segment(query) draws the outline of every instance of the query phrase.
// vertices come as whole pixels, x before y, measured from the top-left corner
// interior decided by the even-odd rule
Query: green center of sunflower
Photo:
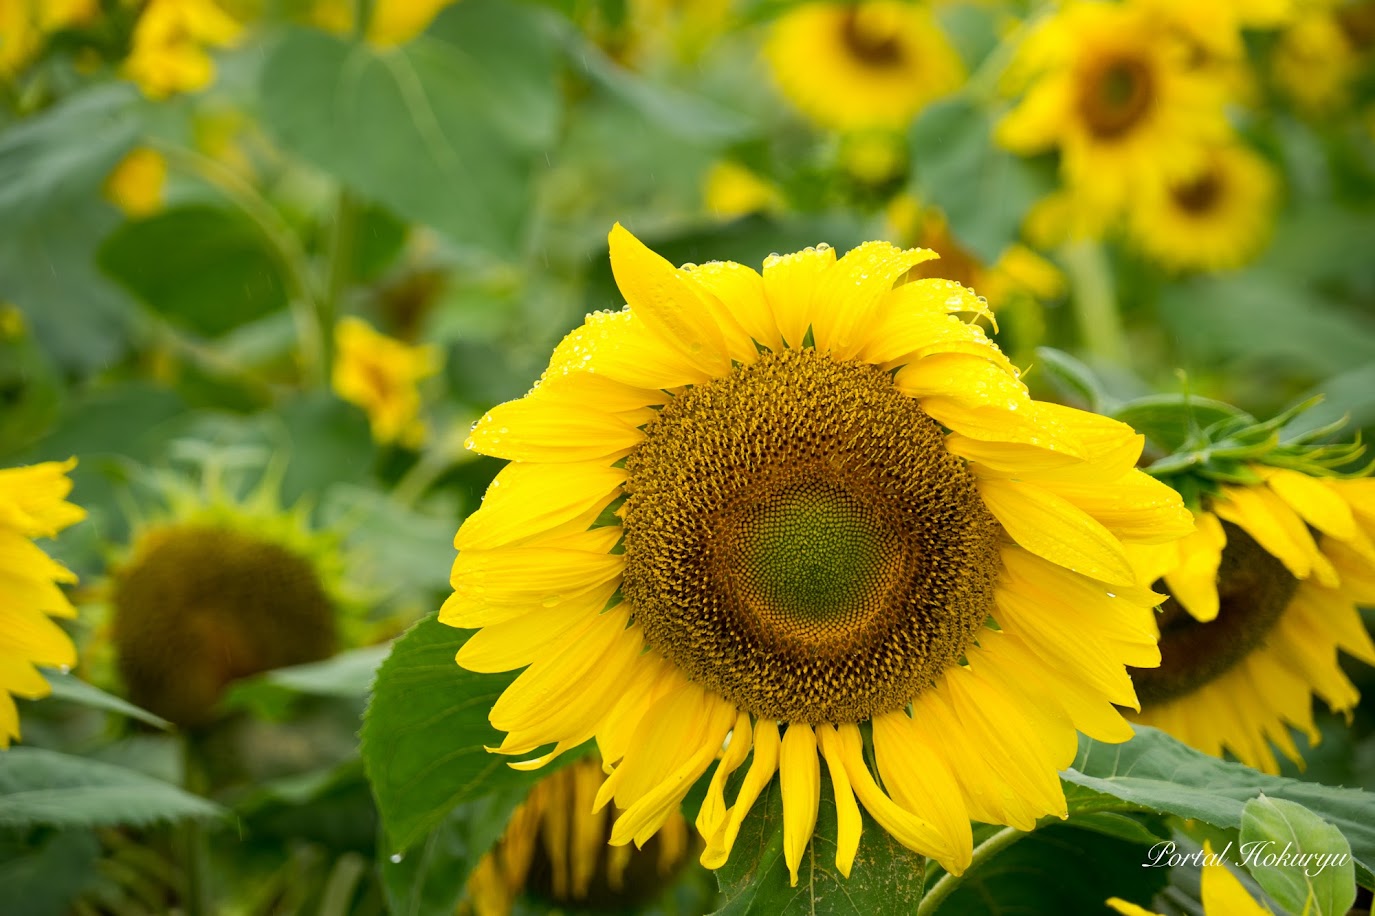
[[[270,669],[322,659],[334,652],[335,625],[333,608],[311,561],[278,544],[225,527],[190,524],[155,529],[140,540],[129,563],[114,576],[112,638],[118,653],[118,666],[132,701],[182,726],[194,726],[210,720],[221,693],[231,681]]]
[[[1219,613],[1214,620],[1206,623],[1196,620],[1171,596],[1162,606],[1159,620],[1161,665],[1153,669],[1130,669],[1142,705],[1160,703],[1191,694],[1226,673],[1256,650],[1262,648],[1300,584],[1280,561],[1263,549],[1248,533],[1233,524],[1223,522],[1227,540],[1218,574]],[[1158,590],[1166,591],[1158,582]]]
[[[1090,132],[1102,141],[1115,139],[1129,132],[1149,111],[1153,102],[1154,88],[1154,74],[1148,62],[1137,57],[1114,57],[1093,63],[1080,81],[1079,106],[1081,115]]]
[[[645,429],[645,441],[627,461],[624,591],[649,642],[692,678],[760,717],[814,722],[854,721],[901,708],[957,661],[991,612],[1000,528],[979,498],[973,478],[960,460],[945,450],[941,428],[879,368],[859,362],[837,362],[817,351],[786,349],[674,398]]]

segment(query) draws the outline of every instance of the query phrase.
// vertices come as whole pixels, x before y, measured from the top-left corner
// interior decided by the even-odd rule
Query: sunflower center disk
[[[646,428],[646,440],[627,461],[624,592],[649,642],[688,675],[758,716],[814,722],[853,721],[901,708],[957,661],[991,612],[1000,528],[978,498],[973,479],[960,460],[945,451],[941,429],[877,367],[857,362],[837,362],[811,349],[782,351],[674,398]]]
[[[1079,102],[1081,114],[1090,131],[1099,139],[1110,140],[1126,133],[1147,114],[1152,104],[1154,91],[1154,80],[1152,70],[1146,62],[1132,57],[1120,57],[1101,61],[1082,78]]]
[[[1212,622],[1198,622],[1171,596],[1162,606],[1160,621],[1161,666],[1153,669],[1130,669],[1140,702],[1144,704],[1157,703],[1188,695],[1231,670],[1237,664],[1263,646],[1291,600],[1299,584],[1282,563],[1257,544],[1244,530],[1228,522],[1223,523],[1227,541],[1218,575],[1219,613]],[[1158,582],[1158,591],[1168,591]]]

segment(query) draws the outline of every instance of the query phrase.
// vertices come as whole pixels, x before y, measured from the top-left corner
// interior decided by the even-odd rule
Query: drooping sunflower
[[[1223,115],[1224,85],[1188,65],[1186,46],[1163,31],[1152,11],[1131,3],[1079,2],[1068,3],[1030,29],[1008,74],[1011,87],[1026,90],[1022,100],[998,125],[995,138],[1004,146],[1023,155],[1059,148],[1063,179],[1083,209],[1101,225],[1121,213],[1137,188],[1162,184],[1201,173],[1207,149],[1226,139],[1228,129]]]
[[[1269,237],[1274,219],[1277,185],[1273,171],[1264,159],[1240,144],[1231,144],[1211,150],[1202,173],[1145,189],[1130,212],[1127,228],[1136,246],[1159,263],[1174,270],[1225,270],[1240,267],[1258,255]]]
[[[56,536],[60,531],[85,518],[85,510],[65,500],[73,485],[67,475],[75,465],[75,459],[0,470],[0,749],[21,737],[14,696],[35,699],[48,695],[51,687],[35,666],[70,667],[76,664],[76,650],[70,637],[50,617],[75,618],[76,611],[58,584],[75,582],[77,577],[31,542],[36,538]]]
[[[1271,911],[1253,898],[1243,885],[1215,853],[1206,840],[1203,847],[1205,856],[1201,879],[1201,900],[1204,916],[1272,916]],[[1155,912],[1120,898],[1113,897],[1106,901],[1107,905],[1123,916],[1161,916]]]
[[[870,128],[904,128],[927,103],[958,88],[965,76],[962,61],[926,8],[913,4],[881,0],[862,3],[809,3],[790,10],[774,23],[765,51],[780,91],[805,115],[824,128],[851,130]]]
[[[628,307],[594,314],[560,343],[538,385],[524,398],[495,407],[474,426],[468,447],[510,461],[458,533],[453,588],[439,619],[455,627],[478,628],[457,659],[477,672],[525,669],[490,711],[506,754],[539,756],[518,765],[534,767],[594,737],[610,773],[595,801],[621,808],[610,842],[643,844],[660,828],[729,740],[697,818],[708,868],[724,864],[750,806],[778,772],[785,818],[785,858],[794,878],[816,822],[823,757],[840,811],[836,867],[848,875],[860,838],[859,802],[897,840],[959,872],[972,854],[969,818],[1030,828],[1038,816],[1066,813],[1057,773],[1075,754],[1075,728],[1112,742],[1131,736],[1112,703],[1135,704],[1124,665],[1155,665],[1157,652],[1144,613],[1159,597],[1137,586],[1121,541],[1171,541],[1193,528],[1176,493],[1134,469],[1143,441],[1122,423],[1030,399],[1016,371],[976,323],[959,318],[988,311],[971,290],[944,279],[899,280],[934,253],[871,241],[840,258],[826,245],[765,261],[763,273],[729,262],[675,268],[617,225],[610,234],[611,267]],[[725,799],[726,779],[750,760],[734,804]]]
[[[125,558],[111,569],[108,585],[108,649],[131,701],[179,725],[192,728],[213,721],[222,692],[234,681],[266,670],[323,659],[335,652],[347,596],[336,535],[311,528],[304,504],[288,510],[279,504],[277,478],[268,473],[246,498],[239,498],[213,471],[198,483],[171,474],[159,475],[156,482],[166,506],[136,526]]]
[[[465,909],[479,916],[509,916],[517,899],[524,896],[559,907],[575,907],[581,912],[621,912],[650,902],[662,893],[666,884],[687,862],[693,850],[688,825],[681,812],[673,811],[648,848],[606,845],[612,825],[604,809],[593,810],[593,804],[604,777],[597,760],[588,757],[543,778],[511,816],[498,844],[479,862],[468,882]]]
[[[1146,579],[1161,577],[1169,596],[1159,615],[1161,664],[1156,668],[1132,672],[1142,709],[1130,717],[1168,732],[1186,743],[1218,757],[1228,752],[1250,766],[1272,773],[1279,771],[1272,745],[1297,764],[1303,761],[1290,731],[1297,728],[1313,744],[1320,738],[1313,717],[1313,696],[1319,697],[1334,711],[1350,714],[1360,695],[1339,664],[1339,651],[1375,665],[1375,649],[1356,606],[1375,602],[1375,480],[1315,477],[1296,469],[1253,465],[1254,483],[1222,486],[1214,495],[1204,497],[1195,534],[1168,547],[1140,549]]]

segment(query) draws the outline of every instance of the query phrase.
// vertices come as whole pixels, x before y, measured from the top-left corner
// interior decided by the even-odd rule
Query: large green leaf
[[[1354,904],[1356,893],[1354,865],[1350,857],[1350,847],[1340,830],[1324,821],[1303,806],[1286,800],[1261,796],[1246,803],[1243,810],[1240,837],[1242,851],[1252,874],[1268,894],[1289,911],[1314,916],[1341,916]],[[1306,862],[1301,856],[1315,857]]]
[[[1030,163],[993,145],[991,116],[966,98],[954,98],[929,106],[914,124],[910,137],[916,181],[921,199],[937,206],[944,212],[960,243],[985,263],[994,264],[1008,244],[1018,240],[1023,217],[1034,201],[1047,190],[1047,182]]]
[[[484,746],[497,747],[502,737],[488,723],[488,711],[514,676],[510,674],[477,674],[458,667],[454,656],[470,634],[439,623],[436,615],[419,622],[394,644],[392,651],[379,669],[361,735],[363,758],[389,842],[388,854],[403,853],[441,823],[454,807],[494,792],[531,786],[549,771],[521,772],[506,766],[511,758],[488,752]]]
[[[284,716],[298,698],[308,696],[361,701],[365,699],[378,667],[389,651],[391,646],[383,645],[350,650],[321,661],[271,670],[255,677],[240,681],[231,686],[223,701],[227,708],[249,708],[262,717],[274,719]]]
[[[6,916],[61,916],[70,912],[70,904],[97,881],[96,867],[101,848],[93,831],[81,829],[58,831],[0,830],[0,886],[3,890]]]
[[[72,675],[49,670],[43,672],[51,687],[51,698],[129,717],[162,730],[169,730],[173,727],[170,722],[148,711]]]
[[[80,827],[148,824],[161,821],[215,818],[225,814],[218,805],[169,784],[125,768],[85,758],[35,748],[15,747],[0,756],[0,826],[13,827],[51,826],[56,827]]]
[[[1375,795],[1356,789],[1331,787],[1266,774],[1203,754],[1154,729],[1138,725],[1136,738],[1121,745],[1108,745],[1083,737],[1074,765],[1062,773],[1064,780],[1137,804],[1149,810],[1197,819],[1221,828],[1240,828],[1246,803],[1262,794],[1299,803],[1339,828],[1349,842],[1364,885],[1375,884]]]
[[[744,821],[728,862],[716,872],[724,903],[716,916],[788,916],[792,914],[854,914],[860,916],[913,913],[921,899],[925,860],[899,844],[864,813],[861,842],[848,880],[839,873],[834,863],[837,832],[836,808],[828,776],[823,772],[821,798],[815,832],[800,864],[798,885],[792,888],[783,850],[783,814],[781,793],[777,778],[767,786]]]
[[[467,0],[447,10],[422,36],[400,48],[378,50],[309,29],[288,29],[271,48],[262,70],[261,111],[264,122],[284,147],[406,218],[434,226],[459,243],[510,258],[521,251],[535,168],[552,142],[558,111],[555,45],[548,21],[538,10],[501,0]]]
[[[288,280],[281,259],[257,225],[237,211],[201,204],[171,209],[142,220],[126,223],[107,240],[98,257],[102,268],[155,311],[180,326],[206,336],[217,336],[286,307]]]
[[[1072,820],[1070,825],[1054,824],[1030,833],[963,876],[957,888],[934,909],[937,916],[1005,916],[1031,914],[1107,913],[1104,903],[1111,896],[1148,901],[1166,883],[1167,868],[1143,868],[1145,847],[1133,840],[1095,834],[1076,828]]]

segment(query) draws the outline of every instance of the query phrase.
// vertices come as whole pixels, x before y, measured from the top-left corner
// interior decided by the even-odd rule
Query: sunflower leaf
[[[1272,799],[1284,799],[1303,806],[1338,829],[1349,843],[1360,884],[1375,888],[1375,793],[1304,782],[1291,778],[1267,775],[1240,764],[1223,761],[1193,749],[1155,729],[1137,725],[1137,736],[1123,745],[1108,745],[1083,736],[1074,765],[1061,774],[1066,781],[1133,803],[1150,810],[1198,820],[1223,829],[1242,828],[1247,802],[1264,794]]]
[[[160,780],[120,766],[37,748],[15,747],[0,755],[0,827],[83,827],[148,824],[189,819],[218,818],[226,813],[220,806]]]
[[[388,840],[387,854],[403,854],[441,824],[454,807],[498,791],[528,789],[562,763],[574,760],[577,754],[566,754],[541,770],[521,772],[506,765],[514,759],[485,750],[500,744],[503,737],[488,724],[489,709],[514,678],[514,674],[476,674],[459,667],[454,657],[471,634],[439,623],[436,614],[421,621],[393,644],[392,651],[379,668],[361,734],[363,760]]]
[[[797,886],[791,887],[783,850],[783,814],[781,793],[777,777],[765,789],[744,821],[728,861],[715,873],[725,903],[713,916],[782,916],[826,914],[854,914],[860,916],[913,913],[921,899],[924,858],[900,845],[863,812],[863,834],[848,880],[835,868],[836,809],[829,779],[823,776],[816,830],[800,864]]]
[[[1350,845],[1340,831],[1302,805],[1262,795],[1244,805],[1240,833],[1241,851],[1252,874],[1266,892],[1289,911],[1307,913],[1311,916],[1339,916],[1352,907],[1357,896]],[[1300,856],[1316,857],[1305,865]],[[1269,861],[1271,855],[1281,857],[1279,862]]]

